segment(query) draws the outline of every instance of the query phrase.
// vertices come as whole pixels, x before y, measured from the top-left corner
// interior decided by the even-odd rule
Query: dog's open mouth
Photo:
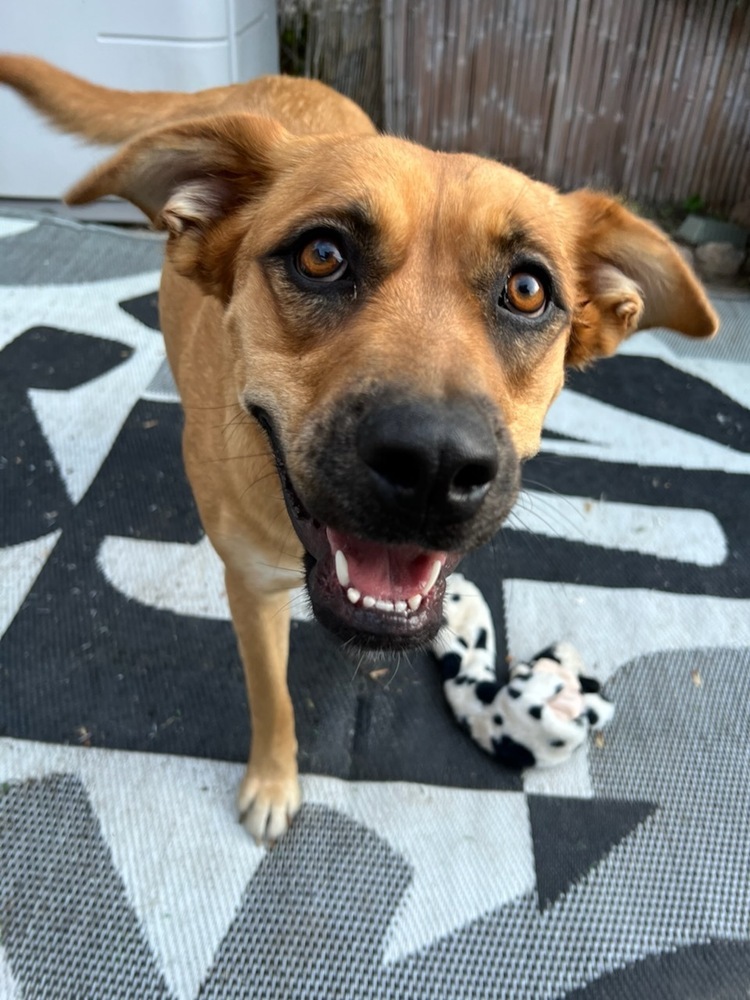
[[[316,531],[318,546],[313,553],[303,537],[308,553],[308,588],[315,613],[326,626],[343,638],[366,648],[407,648],[425,644],[434,637],[441,624],[446,577],[458,563],[460,554],[426,550],[410,545],[388,545],[363,539],[328,528],[317,527],[312,523],[304,533],[309,539],[311,530]]]
[[[381,543],[338,530],[317,520],[306,509],[294,487],[273,429],[265,414],[255,410],[254,415],[266,432],[273,451],[285,501],[292,523],[306,553],[305,564],[308,590],[315,615],[326,627],[342,639],[363,648],[375,650],[415,648],[424,645],[434,638],[442,623],[446,579],[462,558],[462,553],[428,550],[415,545]]]
[[[405,616],[418,611],[424,599],[428,598],[441,575],[447,558],[447,553],[423,551],[416,547],[402,546],[387,546],[367,541],[326,528],[326,535],[333,555],[337,580],[351,604],[370,610],[374,608],[381,613],[394,613]]]
[[[391,545],[369,540],[325,526],[306,512],[292,486],[286,472],[280,478],[293,525],[306,550],[307,586],[314,612],[320,622],[344,640],[367,649],[399,649],[424,645],[434,637],[441,624],[446,577],[459,562],[460,554],[426,550],[414,545]]]

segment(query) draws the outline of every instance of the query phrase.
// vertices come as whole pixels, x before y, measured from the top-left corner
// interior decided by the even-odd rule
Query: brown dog
[[[96,141],[129,143],[68,193],[74,205],[112,193],[131,200],[169,234],[160,298],[161,323],[185,410],[184,459],[206,532],[225,563],[227,591],[244,666],[252,716],[253,748],[239,795],[239,813],[255,838],[273,840],[283,834],[299,803],[293,711],[286,685],[290,589],[299,584],[303,568],[315,614],[332,632],[367,649],[403,649],[428,642],[440,627],[445,578],[465,553],[497,532],[517,496],[520,462],[537,451],[544,414],[563,385],[565,368],[613,353],[621,340],[642,327],[665,326],[697,338],[716,331],[717,319],[692,272],[666,237],[607,196],[586,191],[565,195],[495,162],[468,155],[435,153],[400,139],[380,136],[360,108],[317,82],[279,77],[193,94],[119,93],[95,87],[34,58],[0,56],[0,79],[14,87],[58,126]]]

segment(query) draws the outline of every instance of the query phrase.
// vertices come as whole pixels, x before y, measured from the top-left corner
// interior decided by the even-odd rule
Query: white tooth
[[[347,596],[349,600],[352,604],[357,604],[360,599],[361,595],[359,591],[354,588],[349,588],[347,591]]]
[[[392,602],[385,600],[377,600],[375,606],[379,611],[387,611],[389,612],[394,610],[394,606]]]
[[[407,602],[410,609],[414,612],[418,610],[421,605],[422,601],[422,595],[418,594],[411,597]]]
[[[440,574],[442,567],[442,561],[436,560],[433,565],[429,579],[423,592],[425,596],[429,593],[435,584]]]
[[[407,609],[407,603],[404,601],[396,601],[394,607],[396,612],[405,613]]]
[[[365,596],[362,601],[364,607],[368,609],[373,608],[376,604],[376,599],[371,596]]]
[[[343,588],[348,588],[350,581],[347,558],[341,550],[337,550],[335,554],[335,565],[337,577],[340,584]]]

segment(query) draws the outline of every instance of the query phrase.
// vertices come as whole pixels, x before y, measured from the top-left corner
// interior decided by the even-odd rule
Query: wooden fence
[[[405,135],[436,149],[471,151],[501,159],[534,176],[564,188],[592,185],[613,190],[642,203],[680,203],[696,196],[715,212],[729,211],[736,202],[750,198],[750,0],[278,0],[287,68],[322,78],[360,102],[387,131]]]

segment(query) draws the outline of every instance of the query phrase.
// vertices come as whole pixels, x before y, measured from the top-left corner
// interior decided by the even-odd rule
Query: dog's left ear
[[[641,329],[652,327],[666,327],[691,337],[709,337],[718,330],[718,319],[701,285],[677,249],[657,227],[637,217],[612,198],[587,189],[562,196],[570,215],[570,225],[576,236],[576,262],[578,270],[578,296],[566,361],[569,365],[582,366],[596,358],[613,354],[622,340]]]
[[[291,137],[279,122],[242,112],[184,121],[155,128],[136,137],[76,184],[66,196],[67,204],[82,204],[113,193],[134,203],[150,218],[155,227],[169,232],[168,255],[178,272],[202,285],[205,290],[225,300],[231,295],[234,255],[244,229],[235,211],[256,199],[272,184],[278,169],[278,153]]]

